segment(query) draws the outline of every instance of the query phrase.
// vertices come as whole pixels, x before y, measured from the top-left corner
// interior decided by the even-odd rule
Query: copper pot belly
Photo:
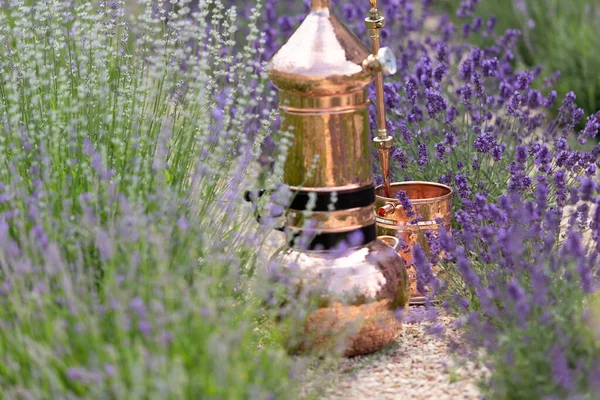
[[[399,240],[389,237],[376,240],[368,244],[351,248],[332,258],[330,251],[301,251],[291,248],[282,248],[273,257],[282,263],[299,269],[297,276],[301,276],[303,285],[307,285],[323,290],[322,306],[311,313],[306,320],[304,330],[305,341],[295,350],[300,351],[320,349],[337,345],[342,340],[344,356],[353,356],[372,353],[391,344],[400,333],[401,323],[396,319],[395,312],[399,307],[404,307],[408,301],[408,275],[403,261],[397,254]]]

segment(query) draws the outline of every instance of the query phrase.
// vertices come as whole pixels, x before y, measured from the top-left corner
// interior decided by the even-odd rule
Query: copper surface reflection
[[[408,268],[410,283],[411,304],[421,304],[424,300],[422,294],[417,291],[416,284],[416,272],[412,263],[412,250],[418,242],[426,251],[430,248],[424,232],[430,231],[437,233],[441,227],[450,232],[452,221],[452,204],[453,192],[450,187],[440,184],[428,182],[404,182],[400,183],[393,183],[391,187],[392,197],[385,197],[383,186],[376,187],[376,201],[375,205],[377,230],[378,236],[385,235],[402,238],[407,248],[400,251],[400,255],[404,258]],[[395,197],[401,190],[405,191],[412,204],[412,212],[407,212]],[[413,221],[419,216],[417,223]]]

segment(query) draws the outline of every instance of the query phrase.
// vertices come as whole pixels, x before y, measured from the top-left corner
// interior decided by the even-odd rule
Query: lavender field
[[[340,350],[298,356],[287,351],[298,342],[306,316],[318,306],[318,298],[291,285],[286,272],[266,262],[263,253],[293,195],[282,182],[283,167],[291,136],[279,129],[277,94],[267,77],[268,62],[309,11],[309,1],[174,0],[163,3],[159,1],[0,0],[0,399],[271,399],[318,398],[321,392],[300,390],[308,369],[316,376],[340,363]],[[490,371],[479,383],[482,399],[600,399],[600,305],[598,273],[600,246],[599,112],[587,115],[573,91],[565,94],[555,70],[524,67],[517,55],[522,31],[496,29],[497,17],[480,17],[477,0],[463,0],[451,16],[436,0],[381,0],[380,5],[388,21],[381,40],[395,52],[399,71],[384,84],[388,131],[394,136],[392,181],[428,181],[446,184],[455,190],[452,231],[427,234],[427,246],[411,246],[420,290],[428,296],[424,308],[396,310],[398,320],[422,323],[428,334],[448,343],[458,358],[480,364]],[[369,43],[364,21],[370,3],[334,1],[333,10],[363,42]],[[260,223],[243,192],[260,188],[269,190],[259,203]],[[448,320],[460,333],[460,340],[447,332]],[[371,126],[375,132],[375,107],[371,107]],[[406,210],[412,207],[408,198],[400,198]],[[376,154],[369,162],[379,171]]]

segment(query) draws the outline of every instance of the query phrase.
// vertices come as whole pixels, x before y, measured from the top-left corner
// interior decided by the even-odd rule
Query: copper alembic
[[[368,113],[368,88],[375,80],[379,127],[374,143],[380,154],[388,189],[387,175],[389,152],[392,140],[386,133],[383,94],[383,74],[395,73],[395,59],[388,48],[380,48],[379,33],[386,21],[378,12],[376,1],[370,1],[371,9],[365,23],[371,34],[372,46],[371,51],[330,12],[330,0],[312,0],[311,11],[296,31],[274,56],[269,69],[270,79],[279,91],[281,130],[293,136],[284,168],[284,181],[295,193],[286,216],[286,231],[302,236],[308,223],[315,232],[307,246],[300,246],[293,240],[274,255],[272,261],[299,272],[303,284],[319,285],[325,289],[323,306],[308,316],[305,331],[315,339],[309,347],[316,346],[340,330],[352,326],[352,332],[347,338],[344,352],[347,356],[373,352],[391,343],[399,332],[400,324],[394,317],[394,310],[408,303],[408,277],[404,261],[391,246],[397,246],[398,240],[392,237],[377,238],[375,219],[375,189],[372,177],[372,146]],[[350,243],[350,247],[340,252],[340,242]]]

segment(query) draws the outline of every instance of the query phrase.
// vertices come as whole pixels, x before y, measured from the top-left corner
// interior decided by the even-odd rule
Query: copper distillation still
[[[344,352],[346,356],[371,353],[391,344],[400,332],[400,325],[393,312],[408,303],[408,276],[404,260],[397,252],[398,239],[390,236],[378,238],[374,211],[376,195],[372,176],[371,149],[368,109],[368,87],[375,80],[379,128],[374,143],[379,153],[389,196],[389,150],[393,143],[385,128],[385,114],[383,96],[383,74],[394,74],[397,62],[389,49],[380,47],[380,32],[386,22],[378,10],[376,0],[370,0],[371,9],[365,23],[372,40],[371,51],[330,12],[330,0],[312,0],[311,11],[295,32],[273,57],[269,69],[269,78],[278,90],[281,130],[292,135],[292,144],[289,149],[284,167],[284,181],[295,194],[285,216],[287,236],[302,235],[308,220],[315,232],[307,246],[300,246],[292,239],[270,259],[285,268],[294,269],[302,278],[302,283],[323,286],[325,299],[322,307],[311,313],[306,320],[305,331],[313,339],[309,347],[318,345],[340,330],[352,325],[353,332],[346,338]],[[344,240],[352,246],[340,254],[338,247]]]

